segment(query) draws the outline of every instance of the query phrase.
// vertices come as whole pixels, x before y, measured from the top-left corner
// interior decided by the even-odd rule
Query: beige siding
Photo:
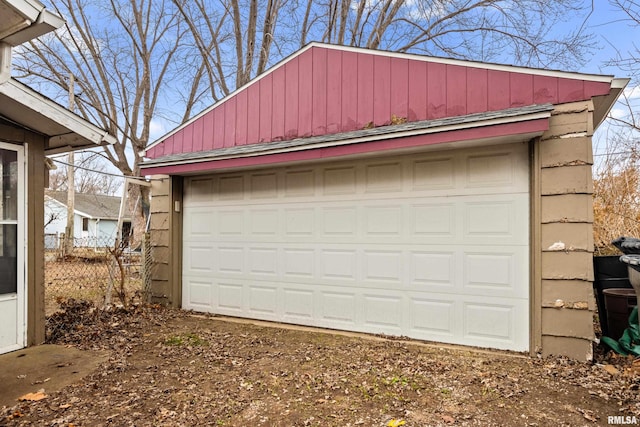
[[[153,274],[151,298],[153,302],[179,307],[181,303],[181,244],[182,240],[181,233],[181,209],[175,209],[175,203],[181,204],[182,180],[176,177],[154,176],[152,180],[151,195],[151,209],[150,236],[153,258]]]
[[[533,299],[533,311],[539,313],[531,330],[540,335],[532,340],[540,344],[543,355],[558,354],[580,359],[592,358],[593,322],[593,312],[594,308],[592,286],[593,276],[592,260],[593,252],[593,221],[592,198],[593,188],[591,166],[593,162],[591,139],[593,131],[591,101],[556,106],[550,121],[550,129],[538,140],[537,158],[531,163],[539,170],[532,175],[540,179],[533,182],[540,195],[540,200],[532,201],[539,204],[539,218],[535,219],[532,245],[534,252],[532,256],[540,261],[533,275],[533,293],[540,296]]]

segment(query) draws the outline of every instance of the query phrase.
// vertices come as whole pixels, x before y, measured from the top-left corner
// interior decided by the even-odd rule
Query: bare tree
[[[433,55],[512,63],[522,65],[575,67],[584,60],[593,42],[582,27],[575,28],[564,25],[567,21],[590,11],[581,9],[581,0],[328,0],[44,0],[68,22],[63,30],[22,47],[21,52],[27,60],[16,60],[14,70],[29,83],[56,99],[61,99],[68,93],[70,73],[76,77],[76,111],[85,118],[105,128],[119,140],[100,154],[127,176],[139,175],[140,153],[149,143],[154,123],[162,122],[171,127],[183,123],[203,108],[225,96],[304,44],[317,41],[397,51],[411,51]],[[133,227],[136,241],[144,229],[144,212],[148,202],[148,188],[131,185],[129,201],[135,212]]]
[[[110,173],[104,159],[97,153],[88,151],[76,153],[75,170],[75,192],[87,194],[116,195],[121,188],[122,180]],[[68,189],[67,174],[67,169],[64,161],[53,159],[57,163],[59,167],[50,173],[49,182],[49,190],[65,191]]]
[[[567,21],[581,15],[585,20],[591,9],[582,9],[582,1],[570,0],[547,1],[543,0],[428,0],[424,1],[394,0],[195,0],[188,2],[172,0],[188,24],[198,55],[207,59],[208,80],[213,82],[211,97],[215,100],[246,83],[284,56],[311,41],[320,41],[336,44],[477,60],[505,62],[529,66],[573,68],[584,61],[586,56],[594,46],[593,39],[586,31],[584,25],[566,25]]]
[[[617,49],[613,46],[616,51],[615,57],[608,61],[606,65],[620,69],[630,77],[631,81],[627,88],[622,94],[618,102],[619,106],[619,110],[623,110],[625,114],[612,115],[610,118],[612,123],[623,128],[623,131],[631,132],[632,135],[630,139],[636,144],[640,139],[640,118],[640,45],[634,43],[632,49],[625,52]],[[625,19],[617,25],[626,25],[631,34],[635,33],[640,35],[640,2],[636,0],[610,0],[610,4],[624,14]]]
[[[64,29],[24,47],[22,52],[29,61],[16,61],[15,71],[29,77],[29,83],[43,82],[40,89],[56,98],[68,90],[69,82],[67,76],[72,73],[76,78],[76,111],[85,118],[105,128],[118,139],[117,143],[104,149],[101,154],[127,176],[139,175],[140,153],[149,142],[153,117],[159,119],[168,115],[175,119],[177,110],[179,123],[190,116],[193,107],[198,107],[198,98],[203,95],[200,89],[205,61],[192,58],[187,62],[183,51],[192,49],[185,39],[186,27],[182,18],[176,11],[170,0],[111,0],[106,2],[94,0],[60,0],[49,4],[68,22]],[[131,185],[129,192],[132,210],[136,208],[133,227],[138,238],[144,230],[143,203],[136,202],[148,199],[148,188]]]

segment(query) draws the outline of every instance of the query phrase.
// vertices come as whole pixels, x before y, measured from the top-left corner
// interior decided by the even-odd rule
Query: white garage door
[[[183,307],[197,311],[346,330],[406,336],[425,340],[513,350],[528,350],[529,289],[528,234],[529,227],[528,158],[526,144],[510,145],[338,162],[192,177],[185,180],[184,210]]]

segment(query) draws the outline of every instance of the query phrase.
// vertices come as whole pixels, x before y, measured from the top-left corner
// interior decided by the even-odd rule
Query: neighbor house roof
[[[593,100],[595,128],[603,120],[628,80],[610,76],[537,69],[372,50],[315,43],[311,43],[149,146],[144,154],[148,159],[142,165],[144,174],[189,174],[220,168],[223,162],[229,167],[252,166],[283,161],[306,160],[300,156],[301,150],[314,151],[306,154],[307,159],[361,153],[365,150],[395,149],[407,135],[402,126],[406,123],[417,124],[411,136],[428,134],[432,136],[410,144],[436,144],[473,139],[477,141],[491,140],[511,134],[531,135],[546,130],[549,114],[543,122],[538,119],[534,130],[532,116],[527,108],[589,100]],[[377,147],[371,144],[345,144],[341,150],[312,144],[356,137],[361,142],[376,142]],[[396,139],[394,143],[382,144],[371,129],[386,128],[384,139]],[[450,133],[450,138],[435,137],[433,132]],[[487,113],[496,113],[501,119],[487,120]],[[287,153],[267,149],[270,143]],[[460,116],[465,118],[464,124],[454,123]]]
[[[117,220],[120,208],[121,198],[112,196],[89,194],[79,193],[75,193],[75,211],[78,215],[94,219]],[[59,191],[45,190],[45,197],[49,197],[65,207],[67,206],[67,191]],[[124,218],[129,220],[129,217]]]

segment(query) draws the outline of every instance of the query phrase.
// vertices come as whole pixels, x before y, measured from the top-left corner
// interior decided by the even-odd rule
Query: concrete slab
[[[5,406],[10,407],[16,405],[20,396],[43,389],[48,393],[59,390],[80,380],[95,370],[100,364],[105,363],[108,357],[107,352],[83,351],[70,347],[44,344],[1,355],[0,356],[0,407]]]

